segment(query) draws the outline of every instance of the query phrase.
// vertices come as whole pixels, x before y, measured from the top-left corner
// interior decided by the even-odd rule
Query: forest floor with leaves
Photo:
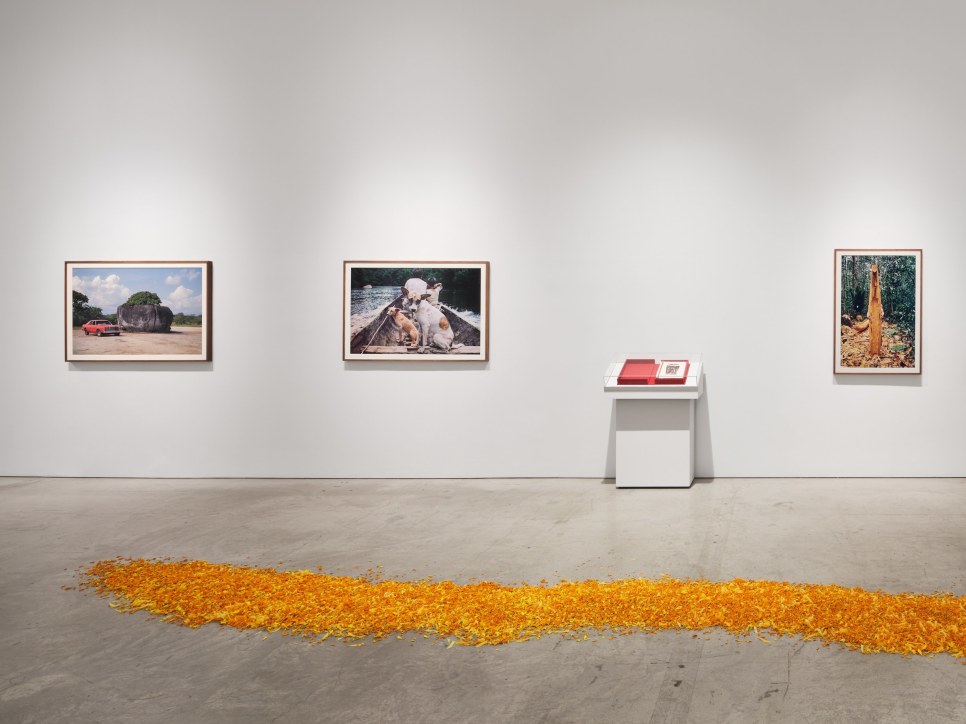
[[[869,355],[869,330],[858,331],[847,325],[841,325],[841,366],[852,368],[906,368],[915,366],[915,352],[912,339],[894,324],[883,322],[881,354],[875,356]]]

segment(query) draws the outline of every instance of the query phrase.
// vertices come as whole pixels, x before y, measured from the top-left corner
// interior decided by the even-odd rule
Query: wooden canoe
[[[391,306],[402,307],[402,296],[383,306],[367,325],[353,336],[350,342],[350,354],[385,354],[389,353],[400,354],[418,353],[418,348],[407,347],[401,342],[402,336],[401,330],[385,312]],[[464,345],[447,353],[437,348],[431,348],[434,353],[445,354],[481,354],[481,334],[480,330],[445,306],[441,305],[441,310],[455,332],[453,343]]]

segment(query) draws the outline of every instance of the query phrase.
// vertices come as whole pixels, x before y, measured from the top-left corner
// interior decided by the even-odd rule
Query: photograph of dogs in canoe
[[[483,361],[488,360],[488,308],[489,262],[388,262],[344,261],[344,317],[343,322],[344,360]]]
[[[921,372],[922,305],[921,301],[922,251],[918,249],[880,250],[858,250],[840,249],[835,251],[836,297],[835,373],[917,374]]]

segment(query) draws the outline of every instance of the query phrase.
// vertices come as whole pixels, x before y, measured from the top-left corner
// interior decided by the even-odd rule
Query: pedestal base
[[[620,488],[689,487],[694,480],[694,399],[616,399],[616,486]]]

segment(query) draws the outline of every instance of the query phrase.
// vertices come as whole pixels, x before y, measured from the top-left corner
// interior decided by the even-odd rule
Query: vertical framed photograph
[[[488,361],[489,317],[489,261],[422,262],[410,261],[343,261],[343,359],[347,361],[364,360],[435,361]]]
[[[835,249],[835,318],[834,373],[897,374],[920,374],[922,351],[922,249]]]
[[[212,261],[67,261],[65,265],[65,359],[72,362],[121,361],[210,361],[212,357],[211,289],[212,279]]]

